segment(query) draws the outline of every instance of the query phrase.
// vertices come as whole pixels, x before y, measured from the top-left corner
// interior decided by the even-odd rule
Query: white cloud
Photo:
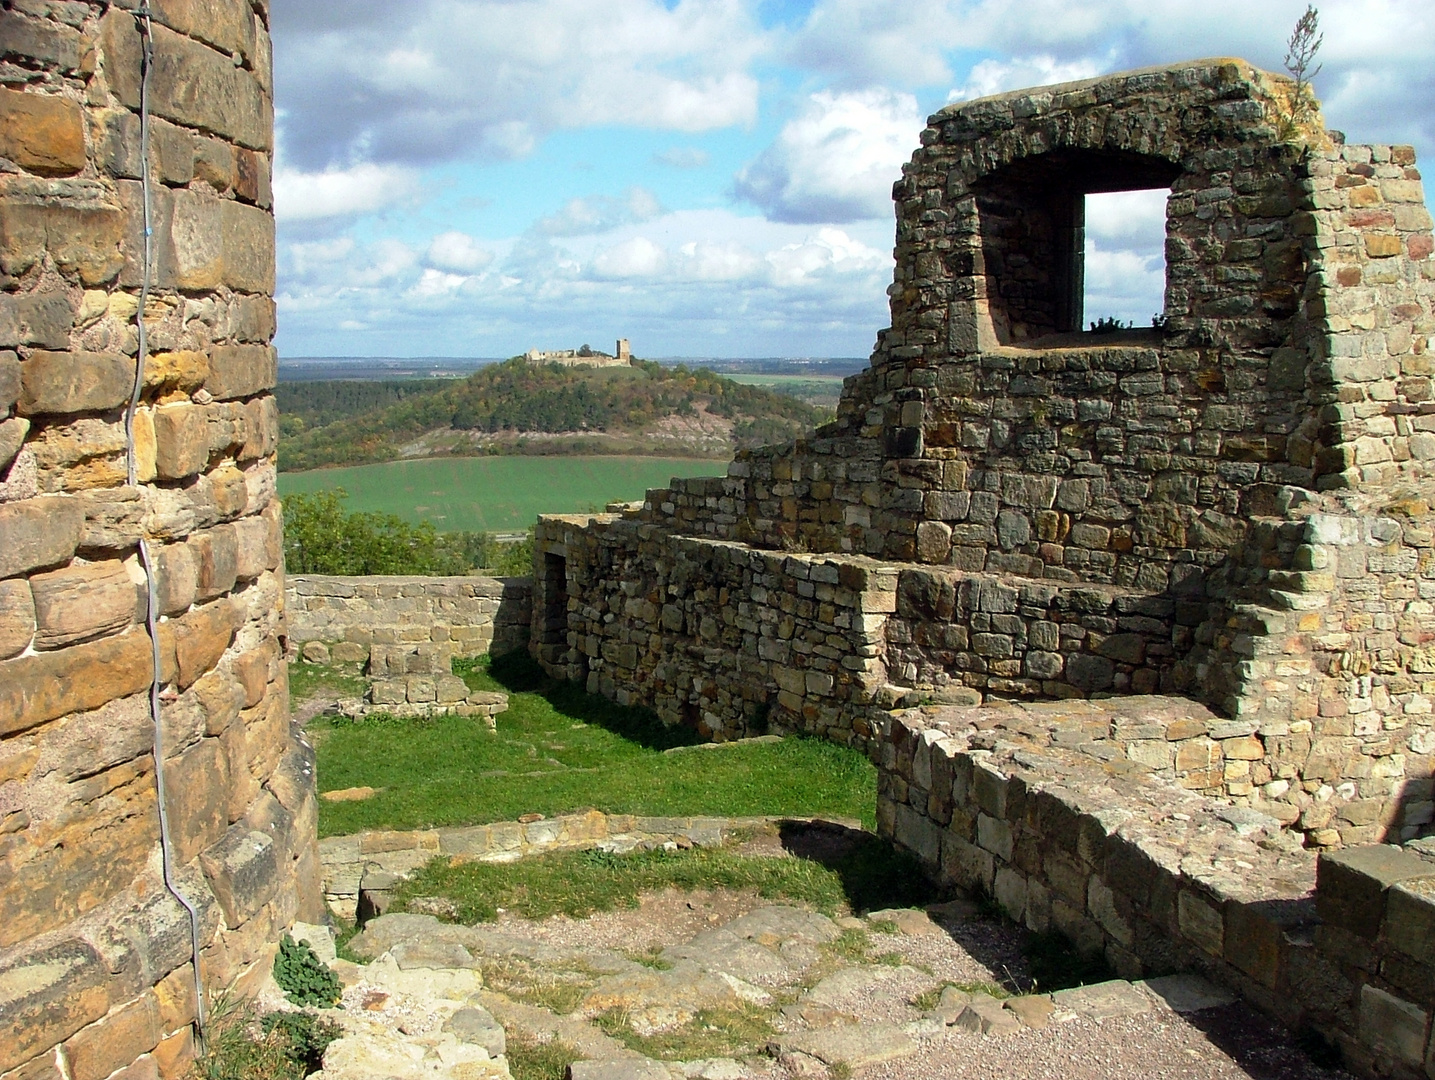
[[[1037,55],[1029,57],[1019,57],[1007,62],[990,59],[982,61],[972,68],[963,86],[950,90],[946,101],[951,102],[988,96],[1022,88],[1075,81],[1092,77],[1108,66],[1096,58],[1082,58],[1064,63],[1049,55]]]
[[[834,271],[846,272],[876,269],[891,262],[878,251],[852,238],[842,230],[828,227],[799,243],[786,245],[767,254],[767,260],[771,267],[773,282],[780,286],[794,286],[804,284]]]
[[[679,131],[703,131],[756,121],[760,83],[748,69],[769,43],[746,0],[603,0],[409,0],[350,19],[348,3],[292,0],[275,11],[276,97],[286,105],[292,150],[310,171],[351,158],[421,164],[477,155],[500,159],[526,155],[550,131],[594,125],[629,125]]]
[[[362,163],[346,168],[333,168],[311,173],[290,170],[282,166],[276,169],[273,183],[276,216],[284,221],[300,221],[372,213],[414,198],[421,188],[417,171],[405,166]]]
[[[431,267],[454,274],[472,274],[481,270],[494,260],[493,253],[477,243],[473,237],[458,231],[448,231],[434,237],[427,250],[426,260]]]
[[[891,216],[891,186],[900,175],[900,165],[909,159],[924,123],[914,97],[879,88],[838,94],[823,91],[811,95],[801,113],[783,127],[775,142],[735,177],[736,194],[758,206],[775,220],[807,223],[842,222]]]
[[[1145,254],[1160,253],[1164,250],[1167,200],[1169,188],[1138,191],[1103,193],[1086,196],[1086,231],[1089,238],[1106,247],[1120,246],[1140,251]]]
[[[620,225],[651,220],[662,212],[662,207],[655,195],[645,188],[634,186],[621,198],[594,196],[572,199],[556,213],[539,219],[533,227],[536,233],[551,236],[573,236],[608,231]]]
[[[663,273],[667,267],[667,254],[664,249],[645,237],[635,237],[599,254],[593,264],[595,275],[601,278],[651,278]]]
[[[1149,326],[1151,317],[1162,312],[1164,305],[1164,261],[1160,256],[1142,255],[1130,250],[1106,250],[1088,241],[1085,263],[1086,286],[1085,295],[1085,320],[1089,323],[1104,317],[1113,317],[1138,327]]]

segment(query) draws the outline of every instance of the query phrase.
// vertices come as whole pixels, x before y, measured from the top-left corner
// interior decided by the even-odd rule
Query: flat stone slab
[[[984,1035],[1005,1035],[1014,1034],[1022,1029],[1021,1021],[1015,1013],[1006,1009],[1002,1001],[983,995],[973,995],[952,1025],[953,1029]]]
[[[1017,1016],[1025,1027],[1039,1030],[1049,1025],[1055,1012],[1055,1005],[1048,995],[1028,995],[1009,999],[1004,1002],[1005,1008]]]
[[[566,1075],[569,1080],[674,1080],[666,1064],[647,1058],[593,1060],[575,1061],[569,1065]]]
[[[1053,1018],[1058,1021],[1065,1021],[1081,1017],[1098,1020],[1122,1016],[1136,1015],[1150,1011],[1153,1006],[1151,998],[1139,988],[1123,980],[1110,981],[1057,992],[1052,995],[1055,1012]]]
[[[938,936],[946,932],[932,920],[927,911],[919,909],[883,909],[869,913],[866,917],[870,924],[889,922],[895,925],[899,933],[909,936]]]
[[[1236,996],[1198,975],[1190,974],[1177,974],[1148,980],[1137,984],[1151,994],[1165,1002],[1173,1011],[1183,1015],[1232,1004],[1238,1000]]]
[[[782,1049],[800,1051],[831,1065],[842,1062],[854,1068],[915,1054],[918,1044],[899,1028],[886,1024],[861,1024],[819,1029],[784,1036],[778,1041]]]

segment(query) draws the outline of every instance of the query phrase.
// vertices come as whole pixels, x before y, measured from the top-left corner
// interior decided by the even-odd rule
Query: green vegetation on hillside
[[[292,471],[334,465],[385,461],[397,458],[403,445],[435,432],[460,432],[480,436],[481,452],[526,451],[516,437],[578,433],[596,436],[639,435],[671,417],[697,419],[700,412],[730,422],[735,445],[756,445],[792,438],[824,421],[828,414],[791,397],[759,387],[742,385],[704,369],[668,368],[640,360],[625,368],[567,367],[532,363],[518,357],[486,367],[466,379],[441,385],[413,384],[413,391],[396,383],[356,384],[350,390],[318,390],[323,384],[293,384],[286,394],[295,410],[280,448],[280,468]],[[461,445],[471,453],[477,448],[471,438]],[[604,449],[602,440],[591,440],[593,449]]]
[[[336,421],[396,405],[411,398],[431,394],[443,385],[420,379],[370,381],[351,379],[281,382],[274,387],[274,394],[281,414],[281,435],[287,439]]]
[[[286,568],[292,573],[347,575],[402,574],[431,575],[455,575],[482,569],[501,576],[531,574],[532,541],[502,544],[482,532],[438,532],[430,522],[411,524],[392,514],[371,512],[348,513],[341,504],[348,494],[340,488],[287,496],[283,502]]]
[[[294,495],[343,488],[348,494],[347,509],[392,514],[412,523],[430,521],[441,531],[521,532],[531,528],[538,514],[600,511],[611,501],[642,499],[648,489],[666,487],[673,477],[722,475],[727,462],[711,459],[603,455],[593,456],[541,457],[508,455],[407,460],[370,465],[279,474],[279,493],[286,501]]]
[[[695,732],[665,727],[647,710],[622,707],[570,683],[550,680],[525,653],[456,666],[472,688],[510,692],[510,710],[498,716],[496,733],[471,718],[448,716],[419,719],[316,720],[309,728],[319,732],[317,772],[320,791],[365,786],[378,789],[373,798],[354,802],[320,802],[319,831],[324,837],[367,829],[408,829],[488,823],[535,812],[551,816],[593,807],[607,812],[655,815],[782,815],[860,818],[871,827],[876,799],[875,769],[859,751],[815,739],[795,738],[715,749],[663,751],[699,741]]]

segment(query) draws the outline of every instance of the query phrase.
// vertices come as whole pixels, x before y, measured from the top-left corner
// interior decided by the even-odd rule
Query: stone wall
[[[1145,765],[1112,754],[1098,733],[1136,724],[1159,727],[1188,719],[1179,702],[1117,698],[1077,709],[1059,702],[994,710],[927,709],[893,713],[878,724],[879,831],[915,853],[936,877],[993,897],[1010,917],[1037,932],[1058,931],[1085,953],[1102,955],[1120,976],[1132,978],[1196,969],[1223,983],[1291,1028],[1313,1032],[1339,1047],[1347,1066],[1364,1075],[1426,1078],[1431,1052],[1428,1039],[1435,957],[1435,848],[1420,840],[1410,847],[1368,846],[1319,855],[1303,849],[1276,820],[1185,790]]]
[[[526,578],[383,576],[355,577],[312,575],[293,575],[286,589],[290,641],[298,648],[311,641],[327,643],[334,660],[366,661],[373,645],[447,644],[452,656],[471,657],[491,651],[499,654],[527,646],[531,613],[531,582]]]
[[[142,39],[133,13],[101,3],[9,4],[0,15],[0,157],[0,663],[0,1074],[25,1080],[177,1077],[192,1052],[196,1005],[190,919],[163,885],[149,689],[154,679],[141,537],[154,557],[164,776],[177,890],[198,908],[201,980],[208,990],[245,985],[268,970],[276,938],[296,917],[321,917],[311,750],[290,730],[284,649],[282,544],[275,481],[274,225],[270,207],[272,116],[267,4],[246,0],[162,1],[154,5],[151,145],[155,255],[145,319],[149,349],[130,449],[124,420],[137,365],[136,315],[144,276],[139,102]]]
[[[791,444],[740,452],[724,477],[674,481],[619,517],[555,521],[539,532],[533,649],[552,670],[727,738],[764,718],[780,726],[868,738],[867,708],[909,698],[966,703],[1152,693],[1189,695],[1215,714],[1198,742],[1173,748],[1186,787],[1232,799],[1296,827],[1317,847],[1415,837],[1435,825],[1428,643],[1435,635],[1429,424],[1428,340],[1435,327],[1435,248],[1410,147],[1348,145],[1315,117],[1289,129],[1291,83],[1234,60],[1208,60],[959,103],[934,114],[895,192],[897,228],[891,327],[880,333],[869,369],[847,380],[836,421]],[[1165,311],[1150,329],[1082,333],[1076,249],[1061,238],[1078,226],[1085,193],[1168,186]],[[825,563],[893,583],[885,607],[822,605],[801,568]]]

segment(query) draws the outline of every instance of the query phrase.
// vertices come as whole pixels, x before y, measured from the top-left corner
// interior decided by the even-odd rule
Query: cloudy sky
[[[280,348],[284,356],[495,356],[631,337],[636,353],[649,356],[866,356],[886,317],[894,227],[890,190],[928,115],[949,102],[1009,89],[1202,56],[1235,54],[1280,71],[1285,41],[1306,0],[341,0],[277,0],[272,9],[277,88]],[[1428,0],[1329,0],[1319,6],[1325,41],[1316,85],[1328,122],[1358,141],[1413,142],[1421,156],[1435,152],[1435,5]],[[1089,208],[1088,311],[1145,322],[1160,305],[1162,201],[1141,194],[1094,199]]]

